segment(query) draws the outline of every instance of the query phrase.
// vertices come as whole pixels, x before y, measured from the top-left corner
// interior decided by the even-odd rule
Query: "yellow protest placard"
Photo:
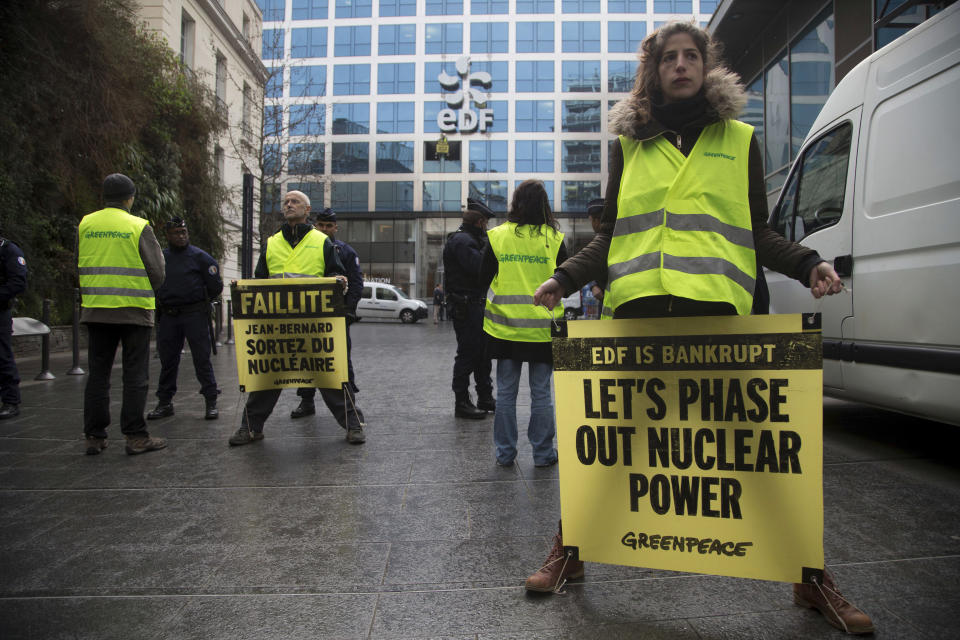
[[[341,286],[334,278],[291,278],[285,279],[239,280],[231,286],[231,300],[240,391],[254,391],[277,388],[303,387],[338,388],[348,379],[348,363],[346,347],[346,333]]]
[[[822,427],[822,353],[818,314],[570,322],[566,338],[553,338],[559,471],[564,543],[585,561],[790,582],[805,582],[823,570]]]

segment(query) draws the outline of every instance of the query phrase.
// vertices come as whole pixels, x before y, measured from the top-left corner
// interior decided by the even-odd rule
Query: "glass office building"
[[[670,20],[694,20],[705,26],[718,2],[709,0],[258,0],[264,16],[262,59],[272,74],[265,93],[264,153],[277,178],[275,187],[264,189],[265,208],[278,207],[283,193],[296,188],[310,195],[314,210],[329,206],[337,210],[341,237],[358,250],[366,278],[390,281],[417,297],[426,297],[442,274],[441,250],[448,234],[457,228],[467,196],[482,199],[496,212],[506,212],[515,185],[530,177],[543,180],[573,252],[593,236],[584,212],[588,201],[601,196],[606,177],[609,145],[606,111],[632,88],[639,44],[650,31]]]

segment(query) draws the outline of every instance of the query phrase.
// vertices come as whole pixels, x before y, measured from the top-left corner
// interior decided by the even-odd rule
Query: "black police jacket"
[[[179,307],[216,299],[220,296],[223,286],[218,263],[212,256],[195,246],[189,244],[182,248],[170,247],[163,250],[166,274],[163,284],[156,292],[157,303],[163,307]]]
[[[11,308],[15,297],[25,291],[27,270],[23,252],[17,245],[9,240],[0,238],[0,310],[4,311]]]
[[[462,224],[455,232],[449,235],[443,253],[443,262],[445,274],[445,288],[448,294],[455,294],[476,297],[482,297],[486,295],[486,290],[481,288],[478,281],[481,267],[483,249],[487,242],[485,231],[475,226]]]

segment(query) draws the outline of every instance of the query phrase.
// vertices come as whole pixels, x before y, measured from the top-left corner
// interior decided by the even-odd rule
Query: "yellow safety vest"
[[[651,140],[642,141],[620,136],[624,163],[618,198],[618,215],[608,256],[608,285],[612,303],[619,305],[637,298],[666,294],[698,300],[731,303],[741,316],[751,313],[756,274],[756,262],[748,195],[748,159],[753,127],[737,121],[728,120],[706,126],[687,158],[661,135]]]
[[[324,244],[328,237],[317,229],[312,229],[297,243],[296,247],[291,247],[280,231],[269,238],[267,242],[266,257],[267,267],[271,278],[312,277],[323,277],[325,272]]]
[[[109,207],[82,217],[79,227],[78,262],[79,279],[83,308],[110,308],[133,307],[147,309],[155,309],[155,296],[139,251],[139,242],[143,229],[148,225],[146,220],[132,215],[121,209]]]
[[[556,256],[565,235],[547,225],[535,226],[507,222],[496,227],[488,232],[490,245],[499,263],[499,268],[488,292],[484,315],[484,329],[486,333],[497,338],[517,342],[549,342],[551,321],[562,316],[562,309],[558,306],[552,313],[544,307],[534,307],[533,295],[539,285],[553,274],[556,267]]]

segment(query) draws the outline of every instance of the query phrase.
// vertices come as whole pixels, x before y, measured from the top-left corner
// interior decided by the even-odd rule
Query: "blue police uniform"
[[[218,262],[204,251],[190,244],[183,248],[171,247],[163,250],[166,266],[166,277],[162,286],[156,293],[158,316],[158,349],[161,361],[161,371],[156,395],[162,405],[169,404],[177,390],[177,378],[181,352],[185,338],[189,345],[197,378],[201,385],[200,392],[208,402],[215,401],[219,392],[210,358],[211,348],[210,301],[220,296],[223,286]]]
[[[0,400],[3,404],[0,408],[0,419],[10,418],[19,414],[20,395],[19,384],[20,380],[14,357],[12,346],[12,326],[13,304],[15,297],[25,291],[27,270],[24,255],[18,246],[9,240],[0,238]]]

